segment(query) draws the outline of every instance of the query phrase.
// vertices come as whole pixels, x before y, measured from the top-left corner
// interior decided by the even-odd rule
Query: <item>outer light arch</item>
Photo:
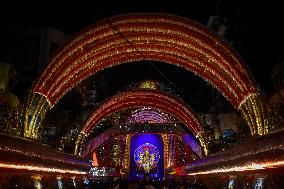
[[[200,24],[191,20],[181,17],[173,15],[157,13],[139,13],[135,14],[120,15],[100,21],[78,33],[71,41],[64,46],[48,65],[33,87],[33,92],[39,94],[44,97],[51,108],[59,101],[62,96],[87,77],[97,72],[106,68],[124,63],[143,60],[164,62],[183,67],[197,74],[218,89],[231,103],[237,109],[239,109],[244,116],[250,128],[252,134],[257,134],[261,135],[268,132],[263,105],[257,88],[254,80],[244,62],[235,50],[227,43],[215,34]],[[32,131],[37,131],[39,126],[32,125],[26,120],[25,127]],[[46,111],[34,112],[33,118],[46,113]],[[31,133],[25,129],[25,136],[31,137],[36,134]],[[33,109],[30,104],[26,109]],[[155,38],[150,37],[155,34]],[[92,49],[96,51],[87,51]]]
[[[225,73],[229,78],[222,77],[222,81],[232,78],[232,80],[238,84],[238,86],[233,86],[242,90],[250,90],[250,92],[256,90],[253,85],[246,85],[250,83],[250,76],[245,72],[236,68],[237,68],[244,69],[241,65],[241,61],[235,54],[227,50],[226,52],[221,54],[220,50],[217,53],[218,48],[226,50],[223,46],[227,47],[225,43],[221,40],[217,40],[217,37],[213,34],[205,30],[201,25],[179,17],[167,15],[147,14],[143,15],[130,15],[128,19],[124,16],[111,18],[113,23],[120,31],[125,32],[124,30],[129,30],[137,39],[137,43],[133,40],[128,39],[136,46],[140,42],[144,40],[139,38],[143,33],[150,34],[154,32],[149,28],[153,27],[155,31],[160,31],[158,36],[167,38],[172,34],[178,35],[185,34],[180,37],[188,39],[193,43],[197,43],[201,46],[205,46],[208,50],[212,49],[211,52],[221,59],[215,63],[215,67],[211,68],[214,72],[218,71],[216,63],[223,63],[221,68]],[[42,95],[46,96],[51,106],[52,106],[69,90],[73,87],[72,82],[65,82],[71,77],[75,75],[74,71],[81,72],[85,69],[80,66],[73,71],[68,77],[60,81],[60,78],[67,73],[75,65],[72,63],[68,66],[69,63],[73,61],[81,62],[80,57],[84,57],[83,60],[92,55],[96,57],[92,51],[89,56],[87,51],[85,53],[85,49],[98,47],[94,42],[100,43],[107,46],[106,49],[111,48],[109,41],[104,41],[109,36],[113,37],[112,41],[114,44],[117,40],[122,42],[125,46],[125,40],[114,31],[113,28],[108,27],[108,23],[102,23],[102,25],[106,25],[102,33],[101,32],[102,38],[98,37],[96,39],[96,32],[91,31],[101,31],[90,29],[84,36],[84,33],[78,36],[64,51],[53,59],[55,60],[50,63],[57,63],[52,70],[52,66],[46,69],[51,71],[45,73],[54,73],[58,69],[62,71],[54,75],[56,77],[49,77],[50,84],[46,83],[45,76],[40,79],[35,88],[34,91]],[[237,97],[236,102],[233,102],[232,98],[228,95],[229,91],[221,90],[224,91],[224,95],[232,102],[235,107],[240,100],[236,91],[232,91],[233,96]],[[232,69],[228,65],[229,60],[235,60],[236,67]],[[207,58],[202,58],[206,66],[211,64],[205,63],[206,61],[214,60],[214,55],[211,60],[208,55]],[[131,46],[128,46],[127,52],[135,53],[135,49]],[[239,76],[243,76],[248,82],[243,83],[239,81]],[[93,63],[89,64],[88,61],[83,64],[86,68],[93,65]],[[122,53],[124,52],[115,53],[115,51],[110,54],[105,56],[113,56]],[[149,45],[160,44],[159,38],[158,37],[155,42]],[[145,51],[148,47],[138,49],[148,55]],[[203,78],[210,80],[215,77],[208,76]],[[52,96],[57,95],[53,93],[59,93],[57,98],[52,99]],[[185,43],[183,47],[190,47],[189,43]],[[159,21],[158,26],[154,25],[150,26],[150,25]],[[167,44],[167,47],[173,48],[174,45]],[[163,23],[158,19],[166,17],[165,18]],[[51,87],[50,89],[44,89],[45,85]],[[204,54],[204,50],[195,57]],[[126,39],[132,35],[125,34]],[[183,54],[181,50],[175,52]],[[152,19],[152,22],[147,19],[148,17]],[[185,28],[190,29],[190,34]],[[217,82],[212,82],[215,87]],[[79,59],[75,55],[80,51],[78,55]],[[229,90],[235,90],[232,86]],[[192,37],[197,34],[199,37]],[[208,45],[210,42],[215,44]],[[171,52],[171,50],[167,50],[166,52]],[[222,73],[220,74],[216,73],[216,75],[222,75]],[[201,47],[196,49],[202,50]],[[142,58],[136,57],[137,60]],[[110,65],[106,65],[105,67],[112,66]],[[147,28],[143,28],[146,24]],[[174,27],[182,27],[177,29]],[[228,51],[229,55],[225,55]],[[229,82],[225,84],[229,86]],[[109,31],[108,34],[104,32]],[[201,37],[208,37],[204,39]],[[95,26],[99,28],[101,26]],[[213,45],[216,48],[212,48]],[[90,60],[91,63],[94,60]],[[79,81],[86,78],[82,78]],[[98,40],[103,40],[102,42]],[[143,42],[144,46],[145,42]],[[174,64],[173,62],[169,62]],[[67,87],[63,86],[67,85]]]

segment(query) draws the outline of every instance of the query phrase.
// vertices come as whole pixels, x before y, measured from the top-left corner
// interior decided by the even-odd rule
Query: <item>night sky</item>
[[[79,31],[83,28],[103,18],[119,14],[133,12],[160,12],[171,13],[190,18],[206,25],[209,15],[228,15],[228,24],[237,24],[239,28],[235,31],[231,31],[231,39],[236,42],[235,47],[247,63],[260,87],[269,95],[273,90],[273,86],[270,80],[271,68],[278,62],[284,60],[282,55],[284,50],[281,46],[284,41],[283,17],[270,14],[271,10],[275,13],[271,6],[267,4],[260,5],[259,1],[257,5],[249,6],[245,2],[239,1],[230,1],[230,3],[223,0],[219,0],[207,1],[203,0],[199,1],[187,1],[175,0],[169,1],[165,0],[139,1],[104,0],[99,3],[90,3],[78,1],[68,1],[67,4],[60,4],[50,1],[41,1],[29,3],[21,3],[1,5],[1,17],[2,31],[6,28],[46,27],[52,27],[71,35]],[[264,16],[259,16],[258,13],[264,13]],[[279,7],[275,3],[272,7]],[[193,15],[204,15],[202,16],[191,16]]]

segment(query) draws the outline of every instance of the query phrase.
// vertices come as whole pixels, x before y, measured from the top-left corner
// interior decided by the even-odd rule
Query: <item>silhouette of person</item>
[[[144,189],[155,189],[155,188],[152,181],[151,177],[149,173],[145,173],[143,177],[142,184],[141,182],[141,187],[139,188]]]

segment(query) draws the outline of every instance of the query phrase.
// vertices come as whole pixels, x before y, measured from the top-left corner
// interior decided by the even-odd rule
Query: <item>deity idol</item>
[[[154,164],[155,154],[150,154],[150,152],[148,148],[145,148],[144,151],[144,153],[141,153],[140,156],[140,161],[139,163],[146,173],[149,173]]]

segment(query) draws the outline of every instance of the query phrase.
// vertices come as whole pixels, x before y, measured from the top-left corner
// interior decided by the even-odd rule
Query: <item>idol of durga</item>
[[[145,173],[150,173],[150,171],[154,168],[156,168],[159,158],[159,153],[155,146],[152,145],[148,143],[145,143],[147,144],[141,146],[137,148],[138,152],[138,153],[136,152],[137,159],[136,160],[137,166],[141,169],[143,169]]]
[[[140,158],[139,163],[142,168],[143,166],[144,171],[147,173],[149,173],[152,167],[154,166],[155,154],[150,154],[150,152],[149,148],[145,148],[144,151],[144,153],[139,154],[139,160]]]

